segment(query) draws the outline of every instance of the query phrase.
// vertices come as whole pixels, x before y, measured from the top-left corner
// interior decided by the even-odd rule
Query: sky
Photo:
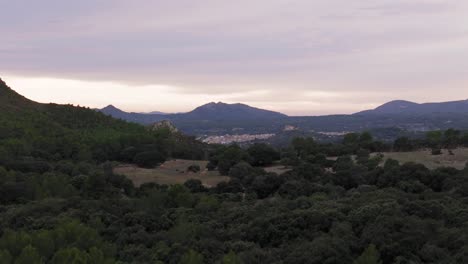
[[[52,0],[0,0],[0,77],[21,94],[41,102],[69,103],[95,108],[112,104],[126,111],[143,112],[151,111],[184,112],[211,101],[231,103],[239,102],[292,115],[317,115],[354,112],[375,107],[390,100],[403,99],[418,102],[430,102],[468,99],[468,0],[217,0],[86,0],[74,1]]]

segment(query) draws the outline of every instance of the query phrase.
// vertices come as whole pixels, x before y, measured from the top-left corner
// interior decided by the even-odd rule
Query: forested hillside
[[[252,145],[248,150],[235,145],[206,147],[193,139],[166,131],[151,131],[141,126],[113,119],[89,109],[71,106],[36,104],[18,95],[2,84],[0,98],[2,102],[0,142],[0,263],[14,264],[71,263],[179,263],[184,264],[217,263],[229,264],[284,263],[339,264],[468,263],[468,169],[442,168],[431,170],[417,163],[400,164],[392,159],[382,164],[382,157],[370,153],[385,150],[388,146],[373,139],[369,133],[347,135],[341,144],[322,144],[311,138],[296,138],[287,149],[278,150],[263,144]],[[137,188],[126,178],[113,172],[115,162],[135,163],[152,168],[171,156],[198,159],[206,150],[210,161],[207,169],[220,171],[231,179],[211,188],[204,187],[197,179],[169,186],[147,183]],[[450,131],[441,136],[436,147],[455,147],[449,144],[455,137],[461,145],[461,134]],[[279,161],[289,169],[281,175],[265,171],[262,167]]]
[[[0,99],[1,103],[0,122],[0,149],[1,157],[0,162],[6,166],[23,166],[25,170],[30,166],[46,166],[45,162],[51,162],[63,160],[84,161],[94,161],[101,162],[110,160],[127,161],[133,161],[138,155],[147,152],[159,153],[162,161],[167,157],[200,158],[204,155],[202,144],[189,137],[163,130],[151,131],[140,125],[118,120],[87,108],[68,105],[44,104],[35,103],[21,96],[9,88],[4,82],[0,82]]]

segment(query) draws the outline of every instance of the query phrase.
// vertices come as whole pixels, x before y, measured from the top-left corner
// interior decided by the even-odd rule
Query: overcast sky
[[[211,101],[240,102],[293,115],[313,115],[335,113],[350,113],[374,107],[389,100],[404,99],[419,102],[468,99],[468,0],[462,0],[165,0],[82,0],[78,1],[50,0],[0,0],[0,76],[14,89],[32,99],[44,102],[70,103],[101,108],[109,103],[128,111],[153,111],[182,112]]]

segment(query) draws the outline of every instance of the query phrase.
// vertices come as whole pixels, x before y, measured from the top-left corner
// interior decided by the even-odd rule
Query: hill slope
[[[401,100],[395,100],[382,105],[372,110],[366,110],[355,114],[362,115],[366,115],[371,114],[375,115],[384,114],[419,114],[446,113],[468,113],[468,100],[452,101],[448,102],[430,103],[426,103],[420,104],[412,102]]]
[[[201,143],[177,133],[167,133],[170,131],[152,130],[138,124],[119,120],[88,108],[72,106],[73,105],[41,104],[30,100],[18,94],[1,81],[0,90],[0,164],[9,167],[12,162],[27,160],[39,161],[76,160],[92,160],[97,161],[116,160],[130,162],[140,153],[151,151],[158,151],[165,155],[171,153],[181,158],[201,157]]]

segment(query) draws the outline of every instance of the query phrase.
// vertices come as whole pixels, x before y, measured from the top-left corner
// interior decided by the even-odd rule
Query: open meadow
[[[441,155],[432,155],[430,149],[410,152],[388,152],[382,153],[384,156],[384,160],[390,159],[394,159],[400,162],[400,163],[413,162],[424,164],[427,168],[432,169],[443,167],[453,167],[459,169],[463,169],[468,161],[468,148],[459,148],[452,151],[454,155],[450,155],[446,149],[443,149]]]
[[[152,169],[141,168],[135,165],[126,164],[115,167],[114,172],[125,176],[132,180],[135,186],[139,186],[145,183],[154,182],[160,184],[181,184],[190,179],[199,179],[206,187],[216,186],[219,182],[228,181],[229,177],[220,175],[218,171],[209,171],[205,169],[208,161],[198,161],[177,159],[167,161],[160,166]],[[192,165],[200,165],[201,171],[197,173],[187,171],[187,168]]]

